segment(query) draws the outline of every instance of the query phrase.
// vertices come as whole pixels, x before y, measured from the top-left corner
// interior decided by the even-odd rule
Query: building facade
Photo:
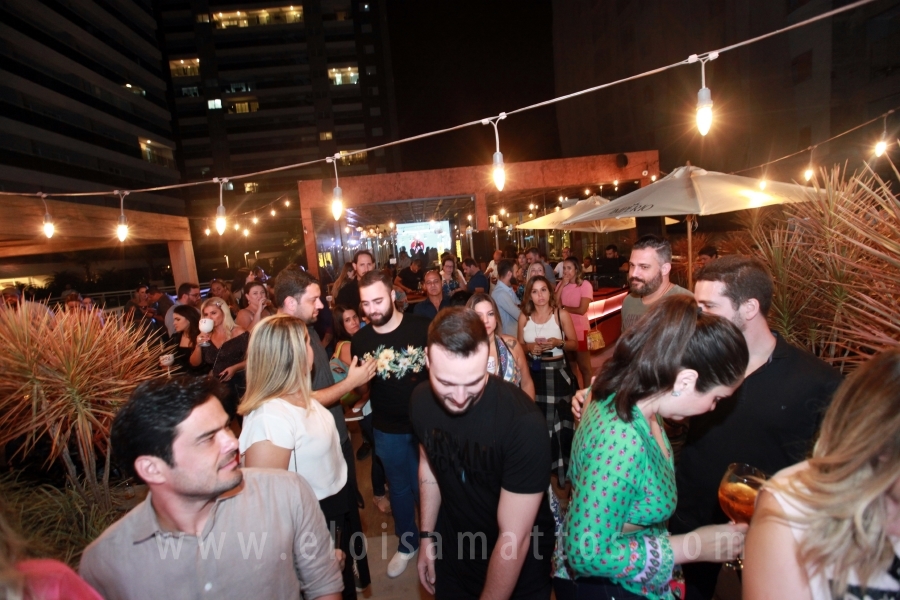
[[[728,172],[743,170],[807,148],[900,105],[900,5],[894,0],[880,0],[846,13],[725,53],[706,65],[706,84],[712,93],[714,121],[708,136],[700,136],[695,125],[697,93],[701,86],[700,64],[683,66],[556,105],[563,155],[569,156],[659,148],[661,169],[668,171],[687,162],[709,169]],[[685,60],[691,54],[713,50],[794,24],[843,4],[832,0],[782,0],[774,3],[748,0],[648,0],[644,2],[576,0],[554,0],[554,47],[557,94],[564,94]],[[880,121],[847,136],[790,159],[744,174],[787,181],[800,180],[809,163],[819,167],[848,162],[853,170],[872,157],[874,143],[882,136]],[[895,115],[886,122],[889,136],[900,131],[900,117]],[[872,164],[879,169],[887,165],[877,161]]]
[[[394,139],[397,130],[387,26],[382,4],[352,0],[286,0],[279,2],[250,0],[236,4],[201,0],[157,0],[157,10],[170,87],[178,166],[187,182],[233,176],[319,159],[342,152],[374,146]],[[303,251],[303,241],[296,180],[333,177],[333,166],[324,163],[255,178],[242,178],[227,182],[221,192],[230,219],[225,234],[219,236],[212,225],[220,195],[213,185],[184,190],[189,213],[195,220],[195,242],[200,272],[215,274],[227,265],[253,266],[254,261]],[[397,169],[394,150],[379,150],[366,154],[347,155],[338,162],[340,175],[379,173]]]

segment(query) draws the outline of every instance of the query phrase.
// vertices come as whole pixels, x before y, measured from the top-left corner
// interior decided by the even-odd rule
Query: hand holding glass
[[[214,328],[214,323],[212,319],[204,318],[199,320],[199,330],[203,333],[208,334],[212,332]],[[203,347],[208,347],[210,344],[209,340],[207,340],[199,345]]]
[[[161,367],[165,367],[167,371],[167,376],[170,376],[170,368],[174,363],[176,357],[172,354],[166,354],[159,357],[159,362]]]
[[[721,508],[730,519],[736,523],[744,523],[749,524],[753,515],[756,499],[766,477],[759,469],[743,463],[731,463],[727,469],[721,481],[718,492],[718,496]],[[742,566],[739,558],[733,563],[725,563],[725,565],[740,570]]]

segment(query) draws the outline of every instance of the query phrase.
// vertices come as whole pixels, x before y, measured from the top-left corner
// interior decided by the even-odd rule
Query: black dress
[[[219,377],[225,369],[241,362],[245,359],[249,341],[249,332],[245,332],[226,341],[218,348],[212,343],[208,346],[201,346],[202,365],[203,370],[211,369],[213,376]],[[230,391],[229,397],[221,400],[227,413],[233,417],[237,415],[237,407],[246,387],[245,371],[239,371],[226,383]]]

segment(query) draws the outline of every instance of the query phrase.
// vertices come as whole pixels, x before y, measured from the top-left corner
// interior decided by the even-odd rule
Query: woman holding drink
[[[264,283],[259,281],[250,281],[244,286],[243,295],[247,302],[247,307],[240,310],[235,321],[236,325],[247,331],[252,331],[253,327],[264,318],[275,313],[271,309],[266,287]]]
[[[566,568],[556,574],[557,599],[571,598],[573,593],[594,594],[598,597],[671,599],[670,582],[674,565],[697,561],[718,562],[733,559],[740,553],[745,525],[730,524],[702,527],[686,535],[669,536],[665,524],[677,505],[673,452],[662,426],[662,418],[681,419],[713,410],[718,400],[730,396],[742,381],[749,359],[747,344],[737,327],[725,319],[701,312],[691,296],[675,296],[663,299],[621,337],[593,383],[572,448],[572,494],[565,527]]]
[[[466,307],[475,311],[482,320],[488,335],[489,354],[487,368],[490,373],[518,386],[531,398],[535,399],[535,389],[530,373],[530,369],[522,347],[514,337],[502,334],[502,326],[499,310],[493,298],[485,293],[476,293],[468,300]]]
[[[900,424],[900,350],[891,350],[872,357],[840,386],[825,416],[811,459],[783,470],[767,482],[759,498],[746,546],[743,576],[743,597],[747,600],[778,598],[809,600],[870,598],[885,599],[900,597]]]

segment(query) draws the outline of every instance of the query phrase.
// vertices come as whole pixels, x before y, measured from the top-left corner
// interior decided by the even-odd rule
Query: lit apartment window
[[[228,104],[228,111],[230,114],[241,113],[247,113],[256,112],[258,109],[258,101],[244,101],[242,102],[236,102]]]
[[[303,8],[299,5],[291,5],[282,7],[274,8],[227,12],[217,12],[212,15],[216,28],[221,29],[233,27],[246,27],[295,23],[303,22]]]
[[[172,78],[199,76],[199,58],[194,58],[192,59],[181,59],[169,61],[170,70]]]
[[[259,189],[259,184],[255,182],[244,182],[244,193],[257,193]]]
[[[149,140],[140,140],[140,146],[144,160],[154,164],[174,168],[176,166],[171,149]]]
[[[146,94],[145,90],[141,87],[127,82],[124,86],[127,90],[137,95],[145,96]]]
[[[242,82],[237,83],[233,83],[228,86],[225,91],[228,93],[246,92],[251,91],[251,86]]]
[[[212,110],[215,109],[221,109],[222,107],[221,99],[211,99],[213,100],[208,100],[208,109]]]
[[[362,152],[350,153],[344,150],[340,151],[341,159],[341,165],[346,166],[361,164],[365,164],[367,161],[367,152]]]
[[[181,95],[184,97],[200,97],[199,88],[196,86],[191,86],[189,87],[181,87]]]
[[[330,130],[326,132],[320,132],[319,135],[319,140],[321,141],[332,140],[333,138],[333,134]]]
[[[205,13],[201,14],[196,15],[196,21],[199,23],[209,23],[210,19],[209,14]]]
[[[357,84],[359,80],[359,73],[357,67],[353,66],[354,67],[332,68],[328,70],[328,77],[333,85],[338,85]]]

